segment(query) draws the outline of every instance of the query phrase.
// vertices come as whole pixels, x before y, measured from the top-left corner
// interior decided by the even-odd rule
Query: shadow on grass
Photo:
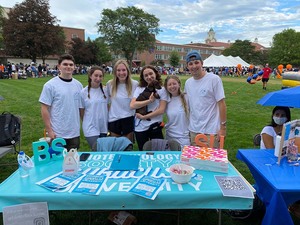
[[[149,211],[151,210],[127,211],[137,218],[137,225],[192,225],[190,224],[217,225],[218,223],[218,211],[214,209],[203,209],[201,210],[165,210]],[[91,225],[113,225],[113,223],[107,219],[110,211],[50,211],[49,215],[50,219],[50,224],[53,225],[69,224],[76,225],[90,224]],[[222,210],[222,225],[260,225],[263,216],[262,212],[252,215],[246,219],[233,219],[227,214],[225,210]]]
[[[218,214],[217,210],[213,209],[204,209],[200,210],[179,210],[179,218],[178,215],[178,210],[165,210],[149,211],[151,210],[127,211],[136,217],[138,222],[134,225],[189,225],[193,224],[204,225],[217,225],[219,221],[218,220]],[[113,223],[107,219],[110,211],[50,211],[50,224],[53,225],[69,224],[76,225],[90,224],[91,225],[113,225]],[[245,219],[234,219],[228,214],[226,210],[222,210],[222,225],[260,225],[264,214],[263,210],[255,212]],[[292,215],[293,220],[295,225],[300,225],[300,219]]]

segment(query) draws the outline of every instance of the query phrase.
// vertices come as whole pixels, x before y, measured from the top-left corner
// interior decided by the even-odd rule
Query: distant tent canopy
[[[217,56],[213,54],[203,61],[203,66],[206,67],[235,67],[239,64],[244,67],[249,67],[250,65],[238,56],[237,57],[220,55],[221,56]]]

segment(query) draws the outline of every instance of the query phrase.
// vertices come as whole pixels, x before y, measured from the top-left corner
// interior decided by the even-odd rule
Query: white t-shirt
[[[151,124],[153,124],[157,122],[162,122],[163,120],[163,115],[164,114],[153,117],[152,117],[150,121],[146,120],[142,120],[135,118],[135,131],[139,132],[148,130]],[[157,89],[157,93],[159,94],[160,98],[161,99],[155,99],[155,101],[149,104],[148,105],[148,111],[155,111],[159,106],[160,101],[163,100],[167,102],[169,101],[169,96],[166,91],[164,87],[161,88],[163,89]],[[144,91],[145,87],[140,87],[138,86],[135,91],[134,94],[133,98],[137,98],[141,92],[142,93]]]
[[[105,99],[104,96],[100,88],[101,87],[95,88],[90,88],[90,98],[88,98],[88,87],[85,87],[81,92],[81,108],[84,108],[84,115],[82,125],[83,132],[85,137],[89,137],[96,136],[100,135],[100,133],[107,133],[108,129],[108,95],[106,92],[106,87],[102,87],[106,97]]]
[[[219,112],[218,101],[219,101],[225,98],[225,96],[222,81],[219,76],[212,73],[207,73],[203,78],[196,80],[192,77],[187,80],[185,84],[185,91],[187,94],[189,101],[190,117],[189,130],[196,133],[211,134],[217,134],[220,128],[220,117]]]
[[[135,110],[130,109],[130,103],[133,96],[133,94],[135,90],[138,85],[138,81],[134,80],[130,80],[132,81],[132,92],[131,96],[128,96],[125,83],[119,83],[118,86],[115,96],[112,96],[112,88],[111,84],[112,80],[111,80],[107,82],[107,90],[109,97],[110,108],[109,109],[109,116],[108,120],[109,122],[113,122],[123,118],[128,118],[126,117],[134,116],[135,112]]]
[[[265,126],[261,132],[261,136],[263,134],[267,134],[273,137],[273,141],[275,147],[276,144],[276,137],[277,135],[274,129],[274,127],[270,126]],[[265,145],[262,138],[261,137],[260,148],[261,149],[266,149]]]
[[[50,118],[51,126],[53,130],[57,137],[65,138],[68,139],[80,136],[80,116],[79,112],[80,104],[80,92],[83,87],[81,83],[72,77],[72,81],[68,82],[64,81],[58,77],[53,78],[44,84],[42,92],[38,101],[49,106],[50,106]]]
[[[188,115],[186,115],[180,96],[175,96],[177,97],[171,97],[170,100],[167,105],[166,112],[168,122],[167,122],[165,127],[166,129],[166,139],[169,140],[174,139],[180,143],[182,148],[185,145],[190,145],[190,140],[188,127],[189,123]],[[185,94],[186,100],[188,104],[187,97]]]

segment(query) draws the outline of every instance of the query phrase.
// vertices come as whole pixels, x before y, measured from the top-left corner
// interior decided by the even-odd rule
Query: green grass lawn
[[[263,107],[255,103],[268,92],[281,89],[281,80],[271,79],[268,84],[267,91],[263,90],[261,82],[251,85],[246,82],[246,77],[239,78],[237,77],[222,77],[225,91],[227,108],[227,136],[225,142],[225,147],[228,151],[229,159],[234,165],[250,183],[254,183],[252,176],[247,167],[244,163],[236,159],[237,150],[241,148],[253,148],[254,146],[252,141],[255,134],[260,132],[264,126],[270,122],[272,107]],[[50,77],[45,78],[29,78],[26,80],[0,80],[0,94],[4,99],[0,104],[0,112],[7,111],[20,116],[22,119],[22,142],[21,149],[25,151],[28,155],[32,156],[31,142],[38,140],[43,134],[44,125],[40,113],[40,104],[38,100],[44,83],[50,79]],[[217,224],[217,216],[215,212],[210,210],[183,210],[181,217],[181,224],[193,223],[202,224]],[[75,217],[74,213],[54,212],[52,224],[86,224],[79,219],[86,217],[81,214],[87,215],[89,213],[80,211]],[[13,171],[17,169],[16,159],[16,155],[9,154],[0,159],[1,170],[0,177],[0,182],[7,178]],[[224,214],[223,219],[223,224],[260,224],[260,218],[254,218],[250,221],[245,221],[233,220]],[[80,81],[85,87],[87,84],[87,75],[75,75],[74,77]],[[82,133],[81,138],[81,151],[88,149],[88,145]],[[292,109],[292,119],[299,119],[299,109]],[[163,224],[158,221],[150,223],[148,219],[147,222],[138,224]],[[105,75],[105,79],[104,83],[113,77],[110,75]],[[180,76],[183,84],[189,76]],[[69,221],[62,221],[62,218],[67,218],[70,213]],[[133,78],[138,80],[138,75],[134,75]],[[94,223],[98,225],[104,223]]]

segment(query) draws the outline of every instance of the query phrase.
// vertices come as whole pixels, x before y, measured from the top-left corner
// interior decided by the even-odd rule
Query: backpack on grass
[[[14,147],[16,143],[20,141],[21,126],[21,122],[19,118],[8,112],[3,112],[0,116],[0,146],[14,145]]]

